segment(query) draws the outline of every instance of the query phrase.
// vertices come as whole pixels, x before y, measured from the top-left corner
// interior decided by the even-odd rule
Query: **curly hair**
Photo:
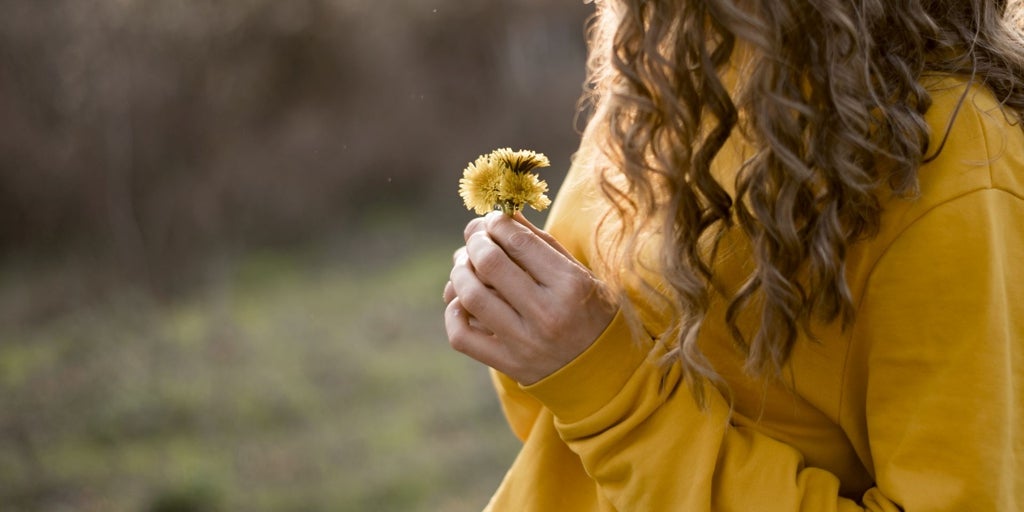
[[[746,354],[748,372],[777,376],[800,332],[808,334],[813,321],[852,323],[855,307],[843,272],[849,246],[878,232],[882,191],[910,197],[917,193],[919,167],[941,151],[942,137],[932,138],[923,116],[932,103],[922,79],[931,74],[954,74],[988,87],[1012,117],[1024,117],[1024,38],[1008,17],[1006,0],[600,0],[589,34],[591,48],[587,97],[595,111],[590,127],[607,160],[600,184],[621,220],[622,261],[637,251],[643,229],[657,229],[664,237],[658,269],[668,285],[662,295],[676,313],[677,323],[663,334],[676,337],[673,352],[690,376],[716,377],[695,343],[714,291],[724,293],[728,301],[726,319],[733,338]],[[724,234],[739,228],[754,255],[750,274],[740,288],[727,293],[715,277],[716,249]],[[753,148],[730,182],[713,174],[711,165],[735,131]],[[740,314],[759,318],[758,331],[744,334],[737,324]]]

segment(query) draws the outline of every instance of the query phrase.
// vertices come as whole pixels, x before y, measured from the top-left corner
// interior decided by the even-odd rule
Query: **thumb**
[[[513,218],[518,222],[531,230],[535,234],[553,248],[567,258],[575,262],[576,258],[566,249],[551,235],[545,231],[539,228],[532,223],[520,212],[516,212]]]

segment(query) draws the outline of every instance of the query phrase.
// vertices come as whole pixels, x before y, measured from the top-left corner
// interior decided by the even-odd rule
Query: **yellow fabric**
[[[699,410],[676,368],[656,364],[665,348],[648,339],[637,339],[620,313],[587,352],[544,380],[525,388],[495,372],[495,383],[512,430],[525,444],[487,509],[497,511],[854,511],[1024,511],[1024,131],[1008,123],[991,94],[979,86],[971,89],[957,116],[953,113],[964,89],[962,83],[947,79],[932,88],[935,102],[927,116],[936,146],[947,129],[951,132],[940,156],[920,169],[921,195],[916,199],[887,199],[879,235],[854,247],[848,257],[847,276],[858,310],[853,328],[821,327],[816,342],[800,338],[780,380],[752,380],[742,373],[742,357],[731,345],[721,301],[713,303],[699,342],[727,384],[733,402],[712,388],[707,411]],[[585,142],[550,215],[549,230],[584,263],[596,261],[596,248],[609,241],[595,235],[594,225],[603,207]],[[738,280],[747,261],[740,242],[722,267]],[[658,324],[657,314],[638,304],[644,322]]]

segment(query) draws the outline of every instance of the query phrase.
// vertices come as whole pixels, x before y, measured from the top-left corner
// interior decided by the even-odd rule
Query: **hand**
[[[445,324],[450,343],[454,349],[502,372],[524,385],[532,384],[561,368],[589,347],[607,326],[617,310],[607,286],[576,260],[552,237],[534,226],[519,213],[514,219],[496,212],[470,222],[465,229],[466,245],[455,252],[454,263],[444,294],[446,303]]]

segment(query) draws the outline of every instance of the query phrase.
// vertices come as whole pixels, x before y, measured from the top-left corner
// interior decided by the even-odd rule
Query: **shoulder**
[[[932,132],[930,148],[938,154],[922,167],[919,173],[922,199],[940,202],[965,193],[985,188],[999,189],[1024,198],[1024,132],[1021,128],[1021,120],[1004,109],[989,89],[975,80],[972,84],[963,78],[937,77],[929,80],[926,84],[932,94],[933,105],[927,113],[926,120]]]
[[[907,251],[926,254],[934,244],[952,243],[967,252],[980,249],[965,246],[967,231],[949,224],[951,217],[970,227],[973,231],[1024,232],[1024,133],[1018,119],[1005,111],[986,87],[960,78],[934,76],[927,84],[934,103],[925,116],[931,131],[930,151],[934,156],[919,169],[919,194],[913,197],[884,197],[879,232],[871,239],[855,245],[848,260],[848,278],[855,296],[859,295],[875,267],[884,260],[910,256]],[[909,247],[906,240],[913,240],[915,247]]]

